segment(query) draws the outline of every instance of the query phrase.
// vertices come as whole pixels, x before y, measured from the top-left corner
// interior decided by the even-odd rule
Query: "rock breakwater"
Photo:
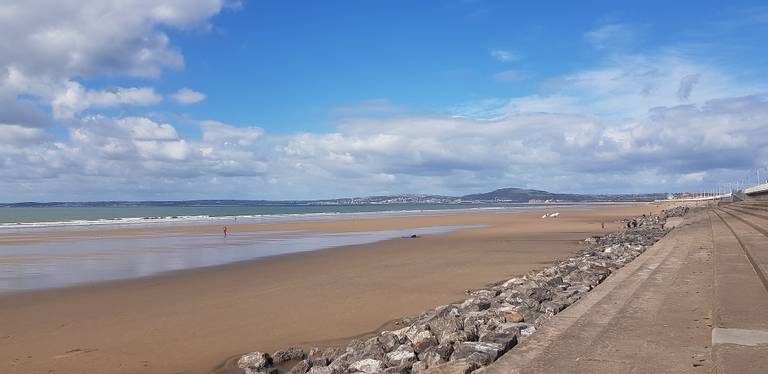
[[[295,362],[288,373],[294,374],[389,373],[468,373],[493,362],[523,339],[534,333],[545,321],[580,299],[612,273],[633,260],[666,234],[671,229],[665,228],[666,218],[686,215],[687,207],[667,209],[658,215],[635,217],[625,230],[602,236],[589,237],[585,240],[586,248],[573,257],[559,262],[537,273],[505,280],[483,289],[467,290],[468,298],[462,302],[437,307],[418,316],[404,319],[398,323],[403,327],[394,331],[384,331],[370,338],[353,340],[345,347],[312,348],[308,353],[296,347],[270,354],[254,352],[241,356],[237,366],[247,374],[278,373],[277,365]]]

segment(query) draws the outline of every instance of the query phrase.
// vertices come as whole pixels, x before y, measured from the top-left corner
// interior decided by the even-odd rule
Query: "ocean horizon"
[[[562,204],[494,203],[460,204],[411,204],[324,205],[279,205],[225,206],[155,206],[119,207],[0,207],[0,229],[43,228],[70,227],[102,225],[131,225],[174,224],[239,223],[266,223],[280,221],[315,219],[340,219],[348,215],[356,216],[375,214],[409,214],[432,211],[494,209],[522,209],[528,207],[569,205]]]

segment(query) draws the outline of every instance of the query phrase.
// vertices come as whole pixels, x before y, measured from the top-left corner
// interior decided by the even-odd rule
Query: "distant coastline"
[[[309,206],[330,205],[335,206],[358,205],[389,205],[412,204],[476,204],[499,203],[538,203],[553,202],[558,203],[581,202],[647,202],[667,198],[667,193],[627,194],[575,194],[553,193],[547,191],[516,188],[504,188],[485,193],[456,196],[421,194],[405,194],[329,199],[307,200],[251,200],[217,199],[189,200],[104,201],[15,202],[11,203],[0,203],[0,207],[164,207],[213,207],[226,206],[230,207],[243,206],[247,207],[260,206]]]

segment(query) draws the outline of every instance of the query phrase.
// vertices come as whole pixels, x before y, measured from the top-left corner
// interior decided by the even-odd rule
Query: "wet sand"
[[[428,226],[481,225],[485,227],[412,239],[400,238],[374,243],[279,256],[221,266],[181,271],[157,276],[38,291],[0,294],[0,373],[207,373],[221,369],[226,359],[251,350],[271,351],[293,345],[341,344],[353,336],[369,333],[395,319],[464,298],[463,291],[544,267],[557,258],[567,257],[582,248],[581,239],[602,232],[601,221],[606,221],[606,231],[618,230],[620,218],[661,210],[651,205],[623,206],[557,209],[562,212],[560,219],[541,219],[542,210],[519,212],[470,212],[343,221],[305,222],[231,226],[232,232],[296,230],[339,232],[394,230]],[[218,232],[221,226],[191,226],[53,233],[48,237],[16,236],[13,240],[50,240],[60,235],[138,235],[142,229],[154,232]]]

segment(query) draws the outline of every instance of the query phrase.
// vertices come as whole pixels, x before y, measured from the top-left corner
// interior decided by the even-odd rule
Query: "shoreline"
[[[145,276],[102,280],[91,282],[83,282],[64,286],[4,291],[0,291],[0,297],[24,294],[44,293],[71,290],[75,293],[78,289],[89,290],[100,287],[109,288],[130,285],[134,283],[140,283],[165,280],[177,277],[193,277],[199,275],[203,276],[210,271],[230,271],[260,263],[268,262],[275,260],[297,258],[309,253],[317,253],[338,250],[351,250],[357,247],[373,245],[384,242],[403,240],[413,240],[431,236],[444,235],[454,232],[481,229],[485,227],[467,227],[453,229],[444,233],[426,234],[417,238],[412,238],[405,236],[380,240],[359,244],[340,245],[296,252],[275,254],[219,264],[165,271]],[[439,226],[427,226],[430,228]]]
[[[536,204],[522,203],[481,203],[459,204],[442,204],[451,208],[429,209],[395,209],[385,210],[290,213],[226,215],[184,215],[162,216],[140,216],[87,219],[75,219],[60,221],[0,222],[0,235],[4,231],[41,232],[56,231],[70,229],[86,231],[90,229],[124,229],[161,227],[161,228],[214,225],[226,220],[244,219],[247,224],[275,224],[293,222],[312,222],[316,221],[356,219],[375,219],[393,217],[452,213],[465,213],[477,211],[525,211],[533,209],[581,208],[592,206],[598,207],[611,206],[631,206],[641,204],[653,204],[653,202],[563,202],[561,203]],[[0,207],[0,209],[68,209],[64,207],[40,208],[32,207],[19,208],[15,207]],[[381,205],[365,205],[366,206],[377,206],[397,207],[397,204]],[[358,207],[354,205],[338,205],[343,208]],[[420,204],[402,204],[416,207]],[[467,205],[475,205],[470,207],[462,207]],[[9,232],[13,234],[20,232]]]
[[[75,373],[87,368],[107,373],[166,373],[170,372],[207,373],[221,365],[221,361],[253,349],[278,349],[289,345],[348,340],[352,337],[376,332],[383,322],[417,314],[431,307],[461,299],[466,288],[479,288],[509,276],[519,275],[541,268],[580,249],[579,241],[599,230],[600,220],[615,220],[660,209],[654,206],[645,205],[574,209],[557,220],[541,220],[538,210],[510,213],[474,213],[351,221],[305,222],[294,224],[310,230],[368,230],[373,226],[381,228],[413,225],[413,219],[433,226],[456,220],[464,224],[490,222],[488,227],[412,239],[393,239],[382,242],[283,255],[206,268],[191,269],[151,277],[0,295],[0,331],[7,331],[7,337],[0,337],[0,365],[13,365],[11,373],[43,372],[54,367],[57,373]],[[152,348],[176,343],[178,352],[161,354]],[[55,316],[44,310],[58,310]],[[212,228],[186,228],[205,231]]]

